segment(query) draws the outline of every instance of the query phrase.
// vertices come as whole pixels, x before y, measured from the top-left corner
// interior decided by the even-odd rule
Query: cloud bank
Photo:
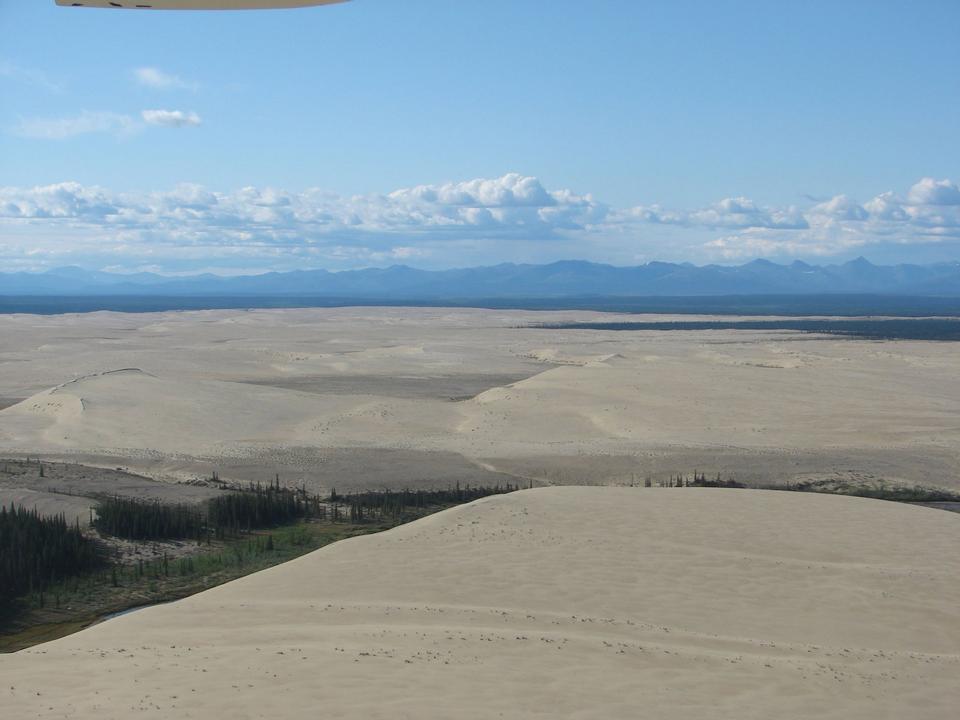
[[[227,272],[255,269],[287,269],[306,266],[340,268],[416,260],[423,266],[469,265],[510,260],[543,261],[565,257],[580,257],[624,264],[651,259],[733,262],[752,257],[829,257],[882,245],[918,246],[943,243],[960,250],[960,187],[950,180],[923,178],[901,195],[889,190],[861,204],[844,195],[804,206],[767,207],[744,197],[724,198],[706,207],[681,211],[653,205],[614,209],[586,194],[546,188],[538,178],[512,173],[500,177],[403,188],[390,193],[346,197],[313,188],[300,192],[250,187],[227,193],[187,184],[163,192],[125,193],[70,182],[30,188],[0,187],[0,269],[40,268],[71,263],[174,272],[205,269]],[[176,127],[199,124],[199,117],[175,111],[144,111],[146,123]],[[71,131],[53,126],[52,134]]]

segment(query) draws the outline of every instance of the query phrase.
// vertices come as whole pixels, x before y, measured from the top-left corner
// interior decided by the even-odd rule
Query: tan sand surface
[[[523,325],[544,321],[637,318],[584,312],[543,312],[421,308],[342,308],[338,309],[177,312],[137,315],[98,313],[76,316],[0,315],[0,397],[27,399],[0,411],[0,455],[74,459],[125,467],[163,479],[189,479],[218,470],[225,479],[265,479],[280,471],[284,480],[326,489],[439,483],[445,477],[495,481],[509,475],[545,483],[623,483],[695,470],[770,481],[849,475],[955,487],[960,485],[960,354],[955,343],[857,340],[770,331],[630,332],[531,329]],[[388,452],[406,454],[392,473],[363,469],[389,466]]]
[[[54,493],[23,488],[7,488],[0,486],[0,506],[8,508],[12,507],[22,507],[28,510],[36,510],[40,515],[49,516],[55,516],[63,514],[69,524],[80,523],[85,527],[89,522],[91,510],[94,504],[88,497],[75,497]]]
[[[222,493],[217,487],[197,486],[159,482],[150,478],[125,472],[117,468],[87,466],[75,463],[39,462],[35,458],[30,460],[0,459],[0,505],[8,507],[12,505],[37,510],[41,515],[54,516],[63,513],[71,524],[77,519],[85,527],[89,520],[91,508],[96,505],[96,497],[115,496],[176,502],[189,502],[198,503]]]
[[[175,603],[137,611],[69,637],[0,658],[0,716],[7,718],[219,718],[289,720],[314,717],[371,719],[530,718],[895,719],[955,719],[960,693],[960,515],[867,499],[755,490],[555,487],[487,498],[384,533],[341,542],[291,562]]]

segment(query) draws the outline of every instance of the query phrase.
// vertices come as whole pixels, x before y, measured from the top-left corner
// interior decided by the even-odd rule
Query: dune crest
[[[12,717],[124,718],[143,710],[150,717],[264,717],[281,720],[323,715],[344,718],[785,718],[910,718],[940,720],[951,717],[960,699],[956,678],[960,667],[960,517],[950,513],[863,499],[764,491],[614,488],[547,488],[487,498],[381,534],[347,540],[285,564],[170,605],[146,609],[0,660],[6,714]]]

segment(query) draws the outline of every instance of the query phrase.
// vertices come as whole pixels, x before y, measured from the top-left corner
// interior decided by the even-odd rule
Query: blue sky
[[[223,13],[168,13],[57,8],[51,0],[0,0],[0,270],[34,270],[70,264],[100,269],[230,273],[301,267],[347,268],[397,263],[434,267],[579,258],[623,264],[662,260],[741,262],[756,257],[831,262],[862,255],[878,262],[960,259],[960,2],[773,2],[573,0],[362,0],[309,10]]]

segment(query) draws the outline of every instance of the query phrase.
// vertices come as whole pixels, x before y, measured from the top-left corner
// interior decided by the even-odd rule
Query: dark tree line
[[[837,494],[908,503],[941,502],[960,502],[960,493],[942,488],[915,485],[911,486],[885,483],[873,484],[861,484],[841,482],[829,480],[821,481],[810,480],[782,485],[769,485],[769,489],[793,491]]]
[[[510,493],[521,488],[510,484],[493,486],[461,487],[458,482],[454,487],[445,489],[423,490],[389,490],[358,492],[345,495],[338,494],[335,489],[331,492],[330,501],[333,506],[332,519],[336,521],[346,521],[358,523],[374,520],[398,522],[404,522],[424,514],[428,511],[440,507],[470,502],[487,496]],[[340,511],[340,505],[348,509],[346,513]]]
[[[668,480],[656,483],[662,487],[680,487],[751,488],[782,491],[807,492],[854,496],[899,502],[914,503],[960,502],[960,493],[942,488],[917,485],[906,485],[881,481],[872,483],[861,483],[830,479],[826,480],[805,480],[791,483],[761,482],[748,485],[729,478],[724,480],[719,473],[713,478],[708,478],[706,474],[695,471],[691,477],[680,474],[676,476],[671,475]],[[647,487],[652,487],[655,482],[648,478],[643,484]]]
[[[130,498],[114,497],[101,501],[98,505],[93,525],[101,532],[118,537],[137,540],[180,539],[201,539],[205,531],[204,520],[200,510],[196,505],[182,504],[165,504],[157,500],[142,500]]]
[[[243,490],[212,498],[207,503],[207,524],[220,537],[263,527],[288,523],[308,517],[325,516],[325,509],[319,497],[309,495],[305,491],[281,487],[278,479],[275,484],[262,485],[258,483]]]
[[[53,517],[43,517],[37,511],[12,506],[0,508],[0,605],[26,593],[42,592],[52,584],[64,579],[100,567],[104,561],[100,550],[93,540],[83,535],[78,523],[68,524],[63,514]]]
[[[165,504],[159,501],[115,497],[103,499],[99,502],[93,524],[100,532],[131,540],[190,539],[201,541],[212,536],[221,539],[255,529],[288,523],[308,517],[326,517],[326,508],[318,497],[309,495],[303,490],[281,487],[278,479],[276,484],[252,484],[246,488],[212,498],[202,505],[181,504]]]
[[[469,502],[486,496],[512,492],[521,488],[514,485],[480,486],[476,487],[456,485],[446,489],[422,490],[389,490],[340,494],[334,489],[326,500],[305,490],[282,487],[278,478],[275,483],[265,485],[258,483],[210,499],[201,505],[173,504],[117,497],[104,499],[99,503],[93,524],[100,532],[131,540],[188,539],[199,541],[232,537],[257,529],[290,523],[304,519],[320,519],[335,522],[363,523],[373,521],[395,523],[406,522],[441,507]]]
[[[679,474],[675,476],[671,475],[667,480],[659,480],[655,481],[649,477],[644,480],[644,487],[702,487],[725,488],[745,488],[747,486],[731,478],[726,479],[722,479],[719,472],[715,478],[708,478],[706,474],[694,471],[692,477]]]
[[[708,479],[705,473],[699,473],[695,471],[692,480],[678,475],[678,482],[677,486],[700,487],[733,488],[745,488],[745,485],[732,479],[722,479],[719,472],[714,479]]]
[[[408,521],[446,507],[520,489],[513,485],[451,487],[431,490],[388,490],[342,495],[334,491],[325,499],[301,489],[282,488],[278,479],[274,484],[257,484],[217,496],[200,505],[116,497],[101,499],[91,523],[103,534],[133,540],[191,539],[200,542],[233,537],[261,528],[286,524],[305,519],[320,519],[340,523],[380,522],[393,525]],[[63,580],[95,570],[107,571],[106,549],[93,538],[84,535],[78,521],[68,525],[64,516],[43,517],[36,511],[13,506],[0,509],[0,603],[29,594],[39,594],[42,607],[44,590]],[[258,551],[273,551],[273,537],[256,538]],[[125,571],[121,565],[108,568],[116,585]],[[167,558],[152,571],[156,574],[169,575],[169,562]],[[145,573],[142,560],[135,569],[138,578]],[[193,560],[180,560],[182,573]]]

